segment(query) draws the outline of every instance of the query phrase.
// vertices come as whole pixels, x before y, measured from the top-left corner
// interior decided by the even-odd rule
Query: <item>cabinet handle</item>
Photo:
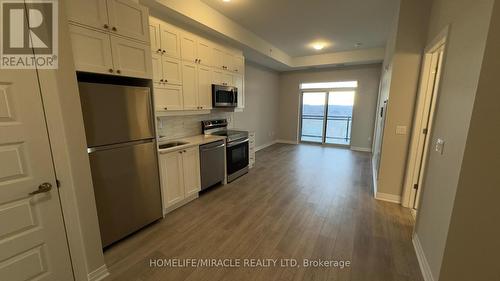
[[[121,74],[121,71],[119,70],[115,71],[119,74]]]
[[[158,49],[157,52],[157,53],[161,53],[162,51],[162,49]]]
[[[117,28],[116,27],[112,27],[113,32],[114,31],[117,31]]]
[[[109,29],[109,26],[106,24],[105,24],[102,26],[106,29]]]
[[[163,82],[165,80],[161,79],[160,78],[160,82]]]
[[[113,69],[110,68],[108,71],[111,73],[115,72],[113,70]]]
[[[166,54],[166,50],[162,50],[163,55],[165,52]]]
[[[198,59],[198,63],[201,63],[201,59]]]
[[[168,82],[168,80],[166,79],[163,81]]]
[[[168,107],[164,107],[164,110],[168,110]]]

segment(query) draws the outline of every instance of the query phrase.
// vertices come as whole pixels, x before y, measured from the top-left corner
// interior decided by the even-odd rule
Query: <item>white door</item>
[[[160,27],[160,23],[156,20],[153,18],[149,18],[149,35],[151,47],[151,51],[154,53],[161,54],[162,51],[161,46]]]
[[[198,109],[197,92],[198,88],[197,83],[197,65],[193,63],[183,62],[182,65],[182,77],[183,81],[182,85],[183,91],[183,103],[184,109],[190,110],[194,110]]]
[[[222,48],[218,47],[214,47],[213,50],[212,54],[213,58],[212,57],[213,62],[213,66],[220,69],[223,69],[224,61],[224,52]]]
[[[67,6],[66,5],[67,11],[68,20],[74,22],[92,27],[103,30],[109,30],[108,14],[107,12],[106,1],[100,0],[69,0]]]
[[[184,61],[191,62],[196,62],[197,57],[196,46],[196,42],[195,35],[188,33],[182,33],[181,38],[181,56]]]
[[[121,38],[115,36],[111,36],[111,43],[113,59],[113,63],[116,70],[115,73],[125,76],[143,78],[152,78],[152,60],[150,46],[129,40]]]
[[[182,83],[182,64],[179,59],[171,58],[166,56],[162,56],[163,74],[164,83],[165,82],[171,84],[181,85]]]
[[[244,73],[244,57],[242,56],[235,56],[234,59],[234,67],[233,71],[240,74]]]
[[[108,11],[110,30],[114,33],[145,42],[149,42],[149,32],[148,15],[149,17],[148,9],[130,0],[107,0],[108,6]]]
[[[211,66],[212,64],[212,48],[210,44],[209,43],[202,40],[197,41],[197,53],[198,63],[205,66]]]
[[[160,86],[164,80],[163,76],[162,57],[160,54],[154,53],[152,54],[152,58],[153,82],[155,87]]]
[[[40,91],[35,70],[0,70],[0,280],[34,280],[41,281],[64,280],[73,280],[73,276],[59,198],[50,150]],[[40,193],[30,195],[35,190]]]
[[[185,190],[185,197],[187,197],[197,193],[201,190],[200,169],[199,151],[198,147],[196,147],[187,149],[182,153],[183,165],[184,186]]]
[[[160,87],[154,88],[155,108],[158,111],[168,111],[183,110],[183,103],[182,86],[176,85],[164,84]]]
[[[163,54],[175,58],[180,58],[181,54],[180,45],[180,37],[179,30],[172,26],[162,22],[160,26],[161,49]]]
[[[182,151],[176,151],[174,152],[166,153],[160,155],[160,163],[163,200],[164,208],[167,208],[181,201],[185,198],[184,189],[183,175],[182,160]]]
[[[112,58],[110,37],[108,34],[72,25],[69,25],[70,34],[76,70],[81,71],[97,73],[111,73],[114,71]]]
[[[205,66],[199,65],[198,68],[198,103],[201,109],[212,109],[212,91],[211,87],[212,83],[212,72],[210,68]]]
[[[244,108],[244,83],[243,76],[241,75],[236,74],[234,75],[233,76],[233,84],[238,90],[238,99],[237,103],[238,103],[237,107],[240,108]]]

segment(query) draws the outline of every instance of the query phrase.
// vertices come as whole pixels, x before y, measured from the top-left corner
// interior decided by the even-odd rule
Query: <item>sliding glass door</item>
[[[326,144],[343,145],[347,146],[350,145],[352,126],[352,116],[354,101],[355,91],[326,91],[324,92],[302,92],[302,99],[301,128],[301,141],[306,142],[312,142]]]

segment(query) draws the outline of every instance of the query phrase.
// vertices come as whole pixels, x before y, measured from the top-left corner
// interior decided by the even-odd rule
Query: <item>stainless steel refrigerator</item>
[[[83,113],[86,136],[99,222],[103,248],[117,241],[162,217],[161,199],[157,155],[157,147],[155,139],[152,100],[150,88],[85,82],[79,82],[80,97]]]

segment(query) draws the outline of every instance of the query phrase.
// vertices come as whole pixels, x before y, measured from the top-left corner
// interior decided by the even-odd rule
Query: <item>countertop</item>
[[[181,142],[186,142],[187,144],[177,146],[169,148],[163,149],[158,149],[161,154],[179,150],[195,146],[197,146],[217,141],[221,140],[225,140],[226,138],[225,136],[205,135],[201,134],[203,135],[198,135],[189,137],[174,139],[169,139],[161,138],[157,141],[159,145],[166,143],[178,141]]]

